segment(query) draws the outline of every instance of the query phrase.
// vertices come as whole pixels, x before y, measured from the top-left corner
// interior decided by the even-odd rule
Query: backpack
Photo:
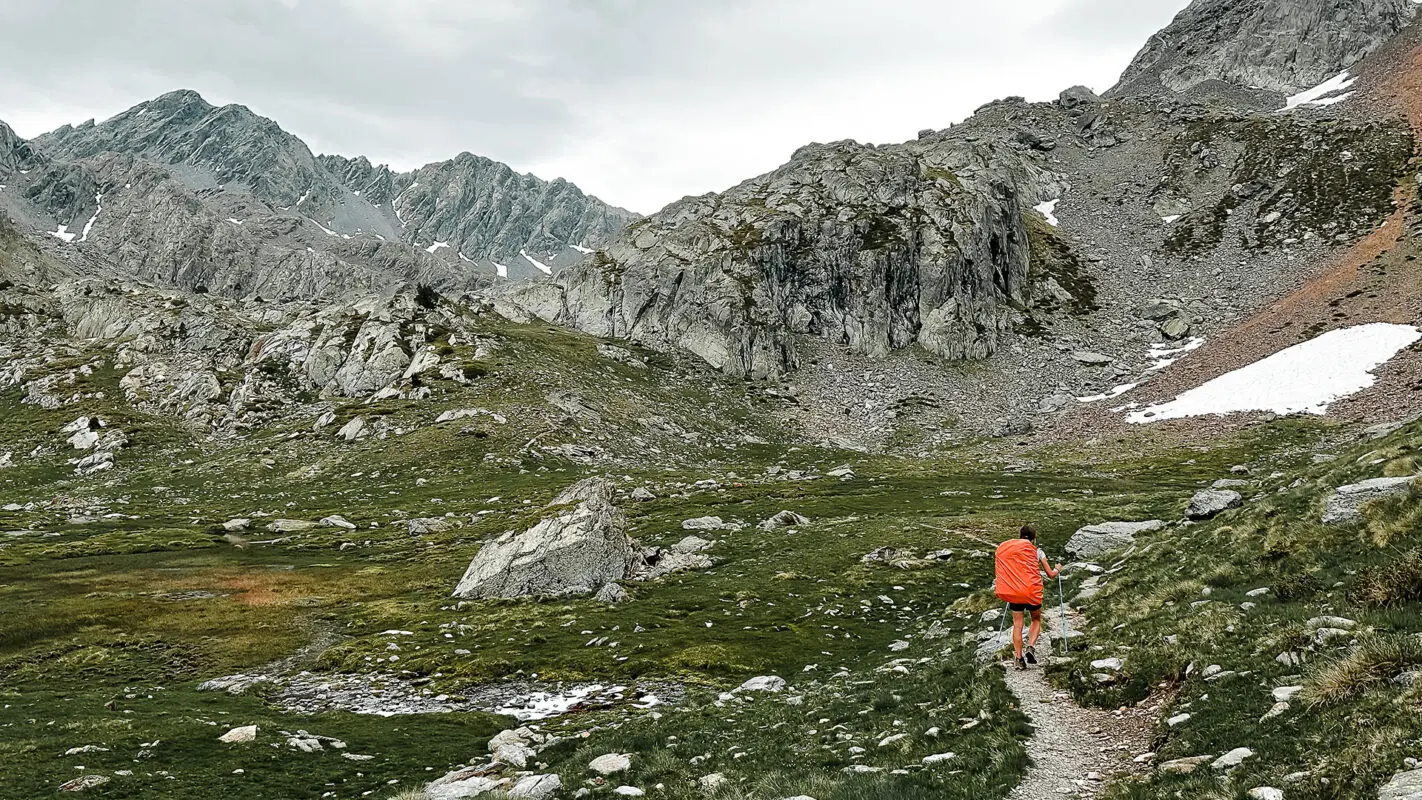
[[[998,598],[1009,603],[1039,605],[1043,604],[1043,584],[1038,565],[1037,546],[1032,540],[1016,539],[1004,542],[998,546],[996,553],[996,570],[995,593]]]

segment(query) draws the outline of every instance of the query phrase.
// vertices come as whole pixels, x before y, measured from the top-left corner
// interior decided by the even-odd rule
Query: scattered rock
[[[1231,490],[1219,490],[1211,489],[1196,493],[1189,502],[1185,511],[1187,519],[1196,520],[1209,519],[1226,510],[1240,507],[1244,501],[1239,492]]]
[[[520,778],[508,792],[509,797],[527,800],[546,800],[551,797],[562,788],[561,780],[558,775],[549,774],[547,775],[531,775]]]
[[[630,599],[628,594],[622,586],[615,582],[611,582],[603,586],[601,590],[595,595],[594,599],[598,602],[609,604],[616,604],[628,601]]]
[[[1379,791],[1378,796],[1379,800],[1422,800],[1422,769],[1412,769],[1414,770],[1399,773],[1393,776]]]
[[[799,514],[788,510],[783,510],[759,524],[759,529],[767,531],[782,527],[791,527],[808,525],[811,520]]]
[[[1187,774],[1192,773],[1200,766],[1211,761],[1212,756],[1193,756],[1167,761],[1159,765],[1159,771],[1168,774]]]
[[[727,779],[725,775],[721,773],[713,773],[701,777],[698,781],[698,788],[704,793],[712,793],[727,783]]]
[[[320,520],[320,524],[324,527],[348,530],[354,530],[358,527],[340,515],[331,515]]]
[[[1246,747],[1240,747],[1232,750],[1216,759],[1211,763],[1211,767],[1216,770],[1227,770],[1232,769],[1240,764],[1245,760],[1254,756],[1254,751]]]
[[[521,534],[509,532],[480,548],[453,595],[463,598],[508,598],[586,594],[627,577],[634,562],[634,546],[626,531],[626,516],[611,504],[612,487],[605,479],[590,478],[572,486],[548,506],[561,509]]]
[[[59,786],[59,791],[72,792],[80,792],[99,787],[109,783],[111,779],[107,776],[95,774],[87,774],[64,783]]]
[[[680,526],[685,530],[738,530],[742,527],[736,523],[728,523],[716,516],[707,516],[683,521]]]
[[[760,676],[747,680],[735,691],[742,692],[766,692],[777,693],[783,691],[787,684],[785,680],[777,676]]]
[[[1087,351],[1079,351],[1072,354],[1072,358],[1079,363],[1087,366],[1098,367],[1104,367],[1114,362],[1113,358],[1107,355],[1099,353]]]
[[[233,728],[226,733],[219,737],[219,741],[226,743],[245,743],[255,741],[258,731],[258,727],[254,725]]]
[[[349,443],[354,441],[366,434],[366,424],[362,417],[355,417],[340,429],[336,434],[337,438],[341,439]]]
[[[1363,506],[1373,501],[1406,493],[1417,476],[1409,477],[1378,478],[1338,487],[1328,501],[1322,522],[1327,525],[1343,525],[1361,522]]]
[[[630,494],[631,499],[638,502],[648,502],[656,499],[656,495],[649,489],[645,487],[637,487]]]
[[[1136,535],[1165,528],[1165,523],[1159,519],[1141,522],[1107,522],[1083,527],[1076,531],[1066,545],[1066,551],[1077,559],[1090,559],[1112,550],[1132,544]]]
[[[589,764],[589,769],[601,775],[606,776],[625,771],[631,768],[631,755],[621,754],[607,754],[593,759]]]
[[[408,535],[415,536],[421,536],[441,533],[449,531],[454,527],[454,523],[448,518],[415,518],[406,521]]]
[[[317,523],[303,520],[277,519],[266,525],[265,529],[270,532],[275,533],[294,533],[308,531],[318,527]]]
[[[1247,794],[1251,800],[1284,800],[1285,796],[1282,790],[1271,787],[1257,787],[1250,790]]]

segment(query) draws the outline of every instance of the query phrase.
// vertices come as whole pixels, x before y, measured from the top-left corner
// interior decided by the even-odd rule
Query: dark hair
[[[1020,534],[1020,538],[1034,542],[1037,535],[1036,529],[1031,525],[1024,525],[1021,529]]]

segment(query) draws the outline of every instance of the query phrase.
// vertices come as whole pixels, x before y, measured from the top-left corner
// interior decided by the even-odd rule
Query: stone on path
[[[1281,789],[1270,787],[1258,787],[1251,789],[1248,793],[1248,797],[1252,800],[1284,800],[1285,796]]]

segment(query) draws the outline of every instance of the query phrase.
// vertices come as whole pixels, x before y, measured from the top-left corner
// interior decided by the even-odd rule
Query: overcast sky
[[[719,190],[776,167],[803,143],[849,138],[890,143],[959,121],[988,100],[1015,94],[1044,101],[1074,83],[1106,90],[1150,34],[1166,25],[1187,0],[398,0],[3,0],[0,4],[0,118],[28,138],[66,123],[105,118],[173,88],[194,88],[215,104],[242,103],[302,137],[314,151],[358,155],[404,170],[469,150],[546,178],[563,177],[608,201],[647,214],[684,195]]]

